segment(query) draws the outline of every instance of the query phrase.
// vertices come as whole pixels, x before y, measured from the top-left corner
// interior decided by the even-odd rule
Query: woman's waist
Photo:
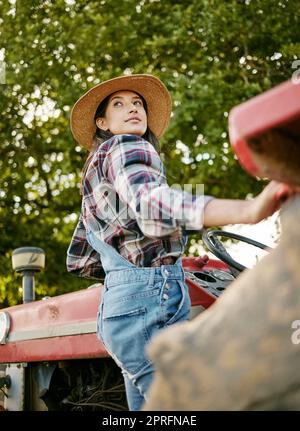
[[[93,218],[89,217],[85,222],[87,231],[91,231],[95,233],[97,237],[114,248],[122,257],[137,266],[151,266],[153,261],[162,257],[173,256],[177,257],[183,254],[186,241],[185,237],[174,238],[170,237],[156,238],[150,238],[144,235],[137,225],[136,221],[132,220],[129,224],[122,225],[116,222],[115,225],[103,222],[103,226],[99,227],[99,222]]]
[[[121,256],[137,267],[139,268],[152,267],[159,267],[163,265],[174,265],[179,257],[183,256],[184,249],[184,245],[180,240],[174,241],[166,239],[162,240],[158,239],[152,239],[144,238],[139,241],[129,242],[125,241],[121,244],[119,244],[117,250]]]
[[[105,282],[106,287],[109,288],[116,286],[123,288],[127,285],[133,286],[136,284],[150,288],[152,286],[156,283],[160,282],[166,279],[171,280],[184,280],[184,272],[182,267],[181,258],[177,259],[176,263],[172,265],[164,265],[153,267],[138,267],[111,271],[106,275]]]

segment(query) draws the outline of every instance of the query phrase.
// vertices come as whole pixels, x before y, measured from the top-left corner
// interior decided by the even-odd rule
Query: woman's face
[[[146,132],[147,126],[147,117],[143,102],[139,95],[131,91],[118,91],[110,96],[107,108],[104,117],[100,117],[96,119],[96,126],[103,130],[109,131],[113,134],[135,134],[141,136]]]

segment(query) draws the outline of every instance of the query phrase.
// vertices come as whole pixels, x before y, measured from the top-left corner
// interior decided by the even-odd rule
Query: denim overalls
[[[184,274],[180,257],[174,265],[163,265],[159,267],[139,268],[123,258],[112,246],[98,239],[91,230],[87,234],[88,243],[100,254],[102,264],[106,274],[103,293],[97,319],[97,335],[111,356],[120,367],[124,378],[128,405],[130,410],[140,410],[147,396],[147,392],[153,377],[154,368],[145,351],[145,347],[154,335],[163,328],[178,322],[188,320],[191,304],[187,286],[184,281]]]

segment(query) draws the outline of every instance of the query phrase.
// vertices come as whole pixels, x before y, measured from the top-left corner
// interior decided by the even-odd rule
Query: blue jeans
[[[162,329],[178,322],[188,320],[191,306],[188,289],[184,281],[184,273],[180,257],[174,265],[162,265],[161,267],[139,268],[132,264],[121,256],[114,248],[100,240],[90,231],[87,235],[90,245],[100,253],[103,267],[106,273],[105,284],[97,320],[97,335],[109,353],[121,369],[124,377],[128,405],[130,410],[140,410],[147,396],[147,392],[153,378],[154,368],[147,355],[145,348],[154,335]]]

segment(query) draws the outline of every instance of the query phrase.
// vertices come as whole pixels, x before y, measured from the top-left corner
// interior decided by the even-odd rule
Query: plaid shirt
[[[178,257],[183,254],[186,243],[186,237],[182,235],[176,239],[169,236],[180,227],[191,230],[200,230],[202,226],[203,207],[212,197],[197,196],[168,186],[164,167],[158,153],[149,142],[136,135],[116,135],[100,145],[95,152],[87,169],[83,182],[83,195],[81,213],[67,253],[67,270],[81,277],[101,279],[105,276],[101,263],[100,255],[88,243],[86,239],[86,231],[92,231],[101,240],[111,245],[125,258],[138,267],[148,267],[161,257],[172,256]]]

